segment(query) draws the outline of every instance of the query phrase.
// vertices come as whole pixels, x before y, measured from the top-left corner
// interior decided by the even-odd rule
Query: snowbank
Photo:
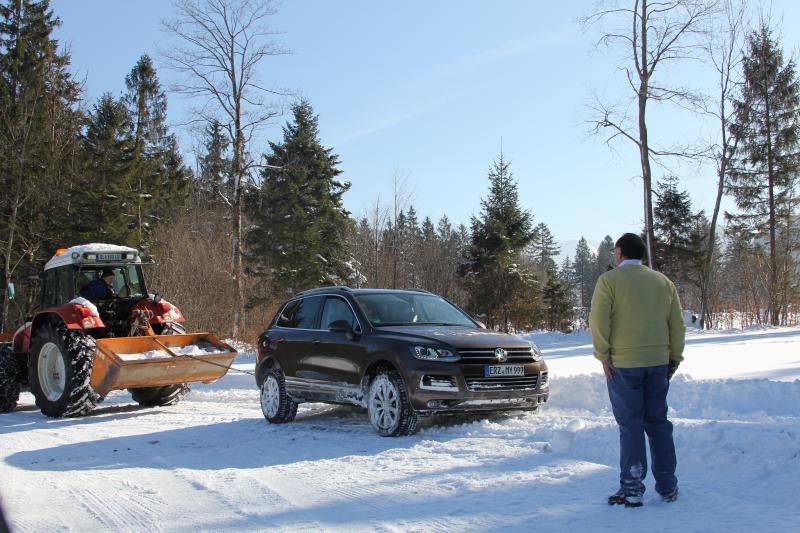
[[[800,531],[800,507],[796,495],[800,469],[800,381],[788,379],[800,352],[800,329],[793,328],[690,334],[682,373],[674,378],[669,398],[679,462],[680,499],[674,504],[663,504],[652,490],[652,478],[648,474],[644,508],[633,510],[608,507],[604,498],[616,488],[619,434],[608,406],[606,387],[585,332],[569,335],[533,333],[551,368],[551,403],[536,413],[426,418],[418,435],[399,439],[380,438],[371,431],[363,409],[303,403],[293,424],[269,425],[263,420],[253,376],[230,372],[215,384],[195,384],[186,401],[170,407],[144,409],[133,403],[125,391],[114,391],[92,415],[78,419],[48,419],[38,412],[29,393],[23,393],[19,410],[0,416],[0,495],[14,531],[189,531],[442,531],[563,532],[588,531],[684,533],[694,531]],[[245,348],[233,367],[252,372],[255,358]],[[708,377],[699,380],[695,368]]]

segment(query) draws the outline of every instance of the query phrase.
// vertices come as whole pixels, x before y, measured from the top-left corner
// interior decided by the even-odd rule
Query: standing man
[[[669,381],[683,359],[685,327],[683,322],[680,301],[674,285],[667,277],[642,265],[645,249],[642,239],[635,234],[625,233],[615,243],[615,261],[619,267],[603,274],[599,279],[595,288],[589,320],[595,357],[602,362],[613,412],[620,429],[620,489],[608,498],[609,505],[642,506],[647,465],[645,433],[649,440],[655,488],[664,501],[671,502],[677,499],[676,456],[672,433],[673,428],[667,417],[667,397]]]

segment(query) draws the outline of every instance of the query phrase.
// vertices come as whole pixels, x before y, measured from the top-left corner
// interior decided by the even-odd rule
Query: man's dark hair
[[[628,259],[636,259],[640,260],[644,258],[646,249],[643,241],[641,237],[632,233],[625,233],[615,242],[615,247],[620,249],[622,256]]]

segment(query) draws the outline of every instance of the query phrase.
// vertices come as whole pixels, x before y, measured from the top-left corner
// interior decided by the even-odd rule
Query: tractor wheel
[[[32,337],[29,361],[29,375],[31,390],[38,406],[45,415],[53,417],[69,417],[85,415],[95,407],[100,397],[91,387],[92,364],[95,351],[95,340],[84,332],[69,330],[62,325],[45,324]]]
[[[167,406],[175,404],[181,401],[190,390],[190,386],[187,382],[178,384],[154,387],[133,388],[129,390],[134,401],[145,407]],[[184,334],[186,331],[182,324],[171,323],[164,326],[160,334],[163,335],[169,335]]]
[[[5,413],[13,410],[16,406],[19,398],[20,390],[18,362],[12,352],[10,344],[2,344],[0,347],[0,413]]]

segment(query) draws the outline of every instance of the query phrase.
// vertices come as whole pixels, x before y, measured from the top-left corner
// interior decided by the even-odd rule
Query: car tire
[[[278,368],[272,368],[267,373],[261,385],[260,392],[260,401],[263,415],[268,422],[275,424],[281,424],[291,422],[295,418],[298,406],[297,402],[291,399],[286,390],[285,378],[283,372]]]
[[[419,418],[410,403],[406,387],[400,375],[394,370],[383,370],[375,375],[370,384],[366,402],[370,423],[375,431],[382,436],[391,437],[411,435],[418,430]]]
[[[95,350],[95,342],[92,337],[81,331],[68,330],[64,325],[45,324],[41,326],[32,338],[29,361],[29,375],[31,391],[42,413],[51,417],[72,417],[85,415],[95,407],[100,397],[91,387],[92,366]]]
[[[11,349],[11,344],[2,344],[0,347],[0,413],[5,413],[14,410],[18,402],[20,392],[19,373],[18,363]]]
[[[149,387],[133,388],[129,390],[134,401],[145,407],[153,407],[174,405],[181,401],[191,390],[188,383],[181,383],[177,384],[155,387]],[[170,323],[165,325],[160,333],[162,335],[174,335],[187,333],[183,325],[175,323]]]

